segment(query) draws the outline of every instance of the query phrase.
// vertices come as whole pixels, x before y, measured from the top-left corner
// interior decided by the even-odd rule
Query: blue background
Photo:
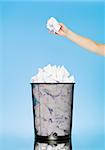
[[[46,1],[36,2],[1,2],[0,5],[0,75],[0,143],[0,150],[32,150],[34,142],[33,116],[32,111],[32,106],[31,93],[30,80],[33,75],[36,74],[39,67],[43,67],[48,64],[64,65],[70,72],[75,78],[76,83],[75,85],[74,100],[73,123],[72,139],[73,141],[73,150],[103,150],[105,146],[104,139],[105,141],[104,120],[104,101],[104,64],[105,58],[97,55],[86,50],[80,47],[68,40],[63,37],[53,35],[49,35],[46,26],[47,19],[52,16],[58,19],[58,21],[62,22],[75,32],[81,35],[89,38],[99,43],[105,43],[104,38],[104,7],[103,2],[88,2],[78,1],[72,2],[68,0],[63,2],[50,2]]]

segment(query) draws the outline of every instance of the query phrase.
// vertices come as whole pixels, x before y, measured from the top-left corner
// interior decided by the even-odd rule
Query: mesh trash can
[[[64,143],[71,138],[72,125],[72,121],[73,103],[73,99],[74,83],[31,83],[32,91],[33,112],[34,120],[34,126],[35,136],[35,140],[40,143],[44,142],[48,142],[58,141],[58,143]]]

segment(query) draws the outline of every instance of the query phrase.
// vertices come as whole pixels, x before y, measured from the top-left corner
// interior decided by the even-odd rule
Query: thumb
[[[62,26],[63,26],[65,25],[61,22],[61,23],[58,24]]]

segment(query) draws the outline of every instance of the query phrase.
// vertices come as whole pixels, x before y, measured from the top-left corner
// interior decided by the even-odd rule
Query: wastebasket
[[[31,83],[32,91],[33,112],[34,122],[35,140],[39,142],[53,141],[64,142],[64,143],[71,138],[72,126],[73,107],[73,97],[74,87],[74,83]]]

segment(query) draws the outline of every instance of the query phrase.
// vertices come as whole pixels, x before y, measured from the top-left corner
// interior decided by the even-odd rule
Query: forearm
[[[86,49],[101,55],[105,55],[105,46],[101,45],[103,44],[98,44],[95,42],[87,38],[81,36],[75,33],[70,30],[68,30],[68,33],[66,35],[67,38],[80,46]]]

